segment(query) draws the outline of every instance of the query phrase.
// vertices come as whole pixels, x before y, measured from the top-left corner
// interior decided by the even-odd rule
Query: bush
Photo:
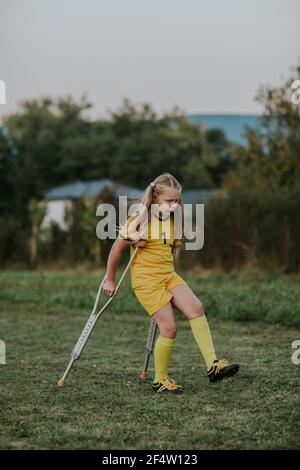
[[[291,188],[282,188],[276,192],[265,190],[237,189],[229,191],[226,197],[215,197],[205,205],[205,244],[197,258],[204,267],[222,267],[226,270],[248,266],[258,267],[268,270],[280,270],[284,272],[298,271],[300,267],[300,247],[299,243],[300,223],[300,183]]]

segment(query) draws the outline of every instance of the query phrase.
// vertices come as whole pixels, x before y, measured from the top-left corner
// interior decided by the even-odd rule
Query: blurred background
[[[130,199],[138,196],[155,177],[165,171],[172,173],[182,184],[184,203],[205,203],[205,244],[201,251],[188,252],[180,248],[177,260],[181,269],[244,270],[255,269],[280,272],[297,272],[300,266],[300,90],[299,18],[300,6],[297,0],[272,0],[246,2],[158,1],[61,1],[1,1],[0,36],[0,79],[6,84],[6,103],[0,105],[0,268],[5,269],[67,268],[94,269],[105,266],[112,240],[98,240],[96,236],[96,208],[101,201],[116,204],[118,196],[127,195]]]
[[[0,0],[0,342],[6,346],[6,357],[0,366],[0,449],[299,449],[299,382],[300,274],[300,0],[125,0]],[[185,317],[175,308],[178,333],[169,374],[185,387],[184,401],[150,399],[150,381],[154,372],[151,358],[148,381],[140,381],[150,320],[130,287],[129,276],[93,334],[64,391],[56,386],[91,310],[113,240],[98,240],[96,207],[104,201],[116,205],[120,196],[128,196],[130,203],[162,172],[172,173],[182,185],[184,203],[205,205],[204,246],[200,251],[188,251],[184,245],[176,250],[176,268],[205,307],[218,356],[242,365],[237,378],[212,387],[207,380],[205,365]],[[129,256],[129,250],[125,250],[116,277],[122,273]]]

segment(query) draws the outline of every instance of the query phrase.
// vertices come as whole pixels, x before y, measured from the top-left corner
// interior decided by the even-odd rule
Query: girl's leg
[[[160,330],[160,334],[156,342],[154,350],[155,378],[153,382],[157,382],[168,377],[168,367],[170,358],[173,348],[175,342],[176,334],[176,322],[174,312],[170,302],[156,312],[153,316]]]
[[[172,305],[179,309],[189,321],[193,335],[206,364],[207,370],[211,369],[213,362],[217,359],[208,322],[204,312],[203,307],[200,301],[196,296],[188,285],[179,285],[170,289],[170,291],[173,296],[171,300]]]

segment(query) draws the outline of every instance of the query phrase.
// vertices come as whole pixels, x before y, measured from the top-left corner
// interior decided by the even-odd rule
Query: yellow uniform
[[[130,267],[131,284],[134,292],[137,298],[149,315],[152,315],[169,302],[172,296],[170,289],[178,285],[187,283],[174,271],[174,266],[172,249],[174,240],[174,220],[172,214],[169,219],[163,220],[153,216],[150,221],[150,228],[148,225],[148,233],[146,238],[142,239],[146,241],[145,245],[140,247],[138,252]],[[138,239],[138,233],[128,230],[127,224],[132,220],[133,216],[129,216],[125,225],[119,233],[119,237],[125,239],[134,241]],[[130,257],[134,252],[134,248],[131,244],[130,249]]]

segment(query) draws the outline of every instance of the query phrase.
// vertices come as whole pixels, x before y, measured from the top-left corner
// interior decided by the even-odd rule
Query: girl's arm
[[[116,272],[119,264],[122,253],[131,243],[128,241],[123,239],[117,238],[113,244],[110,251],[107,262],[106,278],[103,284],[102,289],[105,295],[112,296],[115,289],[116,288],[115,281]]]

